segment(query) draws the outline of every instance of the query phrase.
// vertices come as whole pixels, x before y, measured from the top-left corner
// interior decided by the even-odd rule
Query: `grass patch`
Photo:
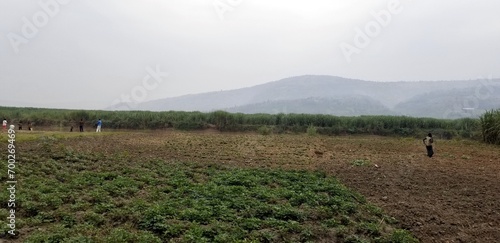
[[[367,159],[356,159],[352,161],[351,160],[351,165],[356,166],[367,166],[371,165],[371,161]]]

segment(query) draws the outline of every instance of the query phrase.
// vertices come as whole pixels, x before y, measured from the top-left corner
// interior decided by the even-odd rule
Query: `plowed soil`
[[[230,166],[276,168],[324,171],[339,178],[345,185],[362,193],[368,200],[384,209],[386,213],[397,219],[402,227],[409,230],[422,242],[500,242],[500,147],[487,145],[474,141],[451,141],[436,139],[434,158],[428,158],[421,139],[368,136],[344,136],[336,137],[297,135],[270,135],[222,133],[213,132],[201,133],[167,132],[152,132],[150,133],[123,133],[106,136],[94,136],[68,139],[68,145],[83,152],[117,154],[146,161],[152,159],[175,160],[226,164]]]

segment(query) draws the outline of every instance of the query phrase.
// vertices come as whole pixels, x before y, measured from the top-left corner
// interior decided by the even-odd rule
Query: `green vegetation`
[[[119,129],[158,129],[173,128],[183,130],[193,130],[214,127],[221,131],[258,131],[260,127],[267,126],[275,133],[292,132],[307,132],[308,127],[314,127],[317,133],[327,135],[356,134],[391,135],[404,136],[418,136],[431,132],[440,138],[449,139],[454,137],[473,138],[481,139],[480,120],[468,118],[453,120],[448,120],[429,118],[419,118],[399,116],[375,116],[341,117],[329,115],[295,114],[247,114],[218,111],[208,113],[171,111],[165,112],[133,111],[103,111],[69,110],[26,108],[16,108],[0,107],[0,117],[4,117],[14,124],[21,122],[25,124],[32,122],[35,126],[46,126],[59,127],[61,131],[67,131],[71,125],[76,128],[81,118],[86,122],[86,129],[93,126],[97,119],[102,118],[104,122],[104,128]]]
[[[309,136],[313,136],[317,135],[317,131],[316,127],[315,127],[312,125],[310,125],[307,129],[307,133]]]
[[[488,143],[495,144],[500,144],[500,109],[496,110],[488,111],[480,117],[481,128],[481,132],[483,137],[483,141]]]
[[[354,160],[350,163],[354,166],[366,166],[371,164],[370,160],[364,159],[358,159]]]
[[[263,126],[259,128],[258,131],[261,135],[270,135],[272,133],[272,129],[270,127],[266,126]]]
[[[285,170],[279,169],[254,169],[190,162],[167,161],[154,157],[144,158],[131,156],[126,152],[116,153],[86,151],[70,145],[76,137],[41,136],[37,139],[17,143],[26,152],[18,159],[19,193],[16,198],[18,231],[25,242],[247,242],[300,242],[328,240],[343,242],[416,242],[409,232],[395,228],[394,219],[383,214],[382,210],[366,202],[365,198],[341,185],[336,179],[319,172]],[[0,238],[8,238],[6,224],[0,226]],[[0,217],[6,218],[8,214],[6,204],[1,204]],[[9,196],[7,189],[0,192],[0,201],[6,202]],[[86,136],[87,142],[100,141],[103,136]],[[6,181],[6,173],[0,173],[0,180]],[[0,156],[5,157],[6,152],[1,151]],[[2,141],[1,147],[7,144]]]

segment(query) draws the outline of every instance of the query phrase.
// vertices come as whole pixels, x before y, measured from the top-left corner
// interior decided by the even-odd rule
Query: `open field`
[[[214,241],[225,242],[230,241],[255,242],[276,241],[363,242],[367,241],[396,242],[411,242],[410,236],[396,228],[407,229],[422,242],[492,242],[500,238],[500,184],[500,147],[467,140],[436,141],[435,158],[427,159],[421,139],[368,136],[355,136],[259,135],[251,133],[220,133],[214,130],[204,132],[178,132],[164,131],[146,132],[88,133],[26,132],[18,134],[19,172],[19,215],[20,241],[38,242],[72,237],[73,242],[105,242],[117,238],[129,242],[180,241],[189,242]],[[6,158],[7,138],[2,133],[0,155]],[[7,218],[6,205],[2,204],[1,218]],[[8,194],[2,190],[0,200],[7,201]],[[355,193],[337,183],[331,176],[335,177]],[[6,180],[6,173],[2,172],[1,179]]]

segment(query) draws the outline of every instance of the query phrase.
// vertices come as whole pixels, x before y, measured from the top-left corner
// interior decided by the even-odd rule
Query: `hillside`
[[[415,96],[397,105],[393,110],[402,115],[427,117],[448,118],[453,118],[476,117],[480,115],[486,110],[496,109],[500,108],[500,85],[487,87],[489,89],[475,87],[469,88],[445,90],[437,91]]]
[[[188,95],[145,102],[133,107],[139,110],[166,111],[170,110],[199,111],[228,110],[232,112],[255,113],[315,113],[339,115],[349,115],[400,114],[416,116],[443,118],[443,114],[454,106],[454,114],[451,118],[469,116],[471,115],[461,108],[467,108],[466,96],[476,97],[474,114],[481,113],[483,109],[500,108],[500,101],[492,97],[499,97],[500,79],[484,82],[477,80],[462,81],[376,82],[321,75],[304,75],[280,80],[250,87],[233,90]],[[117,110],[125,106],[117,105],[108,109]],[[433,107],[431,111],[428,107]],[[433,99],[425,98],[427,96]]]
[[[283,100],[269,101],[261,103],[252,104],[225,109],[230,112],[238,112],[250,114],[259,113],[267,113],[271,114],[286,113],[298,113],[321,114],[332,114],[340,116],[351,116],[360,114],[369,115],[393,115],[393,112],[381,103],[371,98],[364,96],[353,97],[325,98],[310,98],[291,100]]]

